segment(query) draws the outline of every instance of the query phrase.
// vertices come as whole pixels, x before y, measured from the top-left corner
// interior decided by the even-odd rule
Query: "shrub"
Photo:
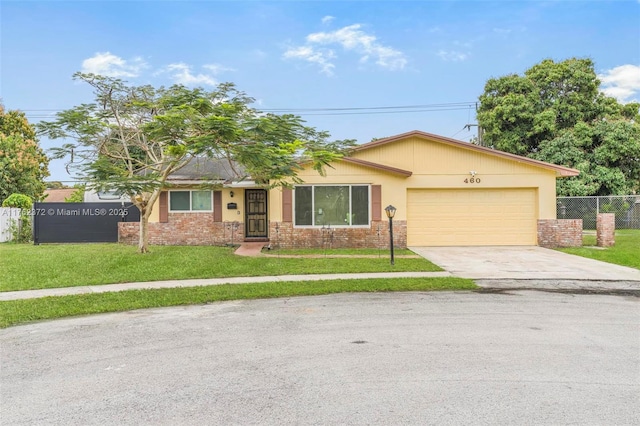
[[[31,198],[27,195],[14,193],[5,199],[2,204],[2,207],[11,207],[25,209],[31,209],[33,205]]]

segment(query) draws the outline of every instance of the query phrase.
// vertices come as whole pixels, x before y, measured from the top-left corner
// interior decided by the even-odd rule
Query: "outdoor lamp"
[[[390,205],[385,208],[385,210],[386,214],[389,219],[389,224],[390,246],[390,261],[391,265],[394,265],[394,256],[393,233],[393,218],[397,210],[394,206]]]
[[[385,210],[386,214],[389,219],[393,219],[393,218],[395,215],[397,209],[394,206],[390,205],[385,208]]]

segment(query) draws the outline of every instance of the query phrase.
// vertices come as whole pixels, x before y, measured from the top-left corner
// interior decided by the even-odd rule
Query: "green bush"
[[[33,202],[29,196],[23,194],[13,193],[2,202],[2,207],[11,207],[25,209],[31,209],[33,205]]]

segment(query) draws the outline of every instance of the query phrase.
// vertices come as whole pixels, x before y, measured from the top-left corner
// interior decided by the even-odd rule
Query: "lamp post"
[[[385,210],[386,214],[389,219],[389,224],[390,246],[390,261],[391,265],[394,265],[394,255],[393,232],[393,218],[396,212],[396,208],[394,206],[390,205],[385,208]]]

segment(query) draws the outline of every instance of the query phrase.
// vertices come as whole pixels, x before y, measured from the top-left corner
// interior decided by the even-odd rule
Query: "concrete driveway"
[[[409,247],[415,252],[441,267],[455,276],[474,279],[515,279],[538,280],[578,280],[601,281],[640,281],[640,270],[585,258],[535,246],[483,246],[479,247]]]

